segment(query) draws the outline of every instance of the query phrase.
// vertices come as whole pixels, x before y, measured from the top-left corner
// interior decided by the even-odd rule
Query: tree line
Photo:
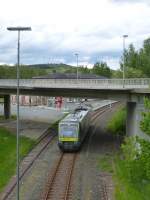
[[[42,67],[41,63],[38,67],[38,65],[34,66],[27,66],[21,65],[19,68],[20,74],[20,78],[25,79],[26,79],[49,74],[50,73],[58,73],[56,72],[63,73],[76,73],[77,69],[76,67],[69,66],[62,64],[56,66],[58,67],[50,66],[49,67],[47,66],[42,68]],[[110,69],[105,62],[98,62],[96,63],[95,63],[92,69],[82,66],[79,66],[78,69],[79,73],[84,74],[94,74],[102,76],[109,78],[111,77],[111,71]],[[15,66],[1,65],[0,68],[0,79],[14,79],[16,78],[17,68],[15,64]]]
[[[31,78],[35,76],[38,76],[47,74],[46,70],[44,69],[28,67],[24,66],[20,66],[19,70],[20,72],[20,78],[25,78],[23,79]],[[15,79],[16,77],[17,71],[17,67],[15,66],[1,65],[0,68],[0,79]]]

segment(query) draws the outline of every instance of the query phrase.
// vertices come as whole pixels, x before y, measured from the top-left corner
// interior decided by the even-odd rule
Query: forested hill
[[[37,77],[54,73],[76,74],[77,72],[77,67],[64,64],[35,64],[33,65],[22,65],[18,68],[20,68],[20,78],[26,79],[34,77]],[[107,65],[106,63],[98,63],[98,62],[94,64],[93,68],[90,69],[86,66],[78,66],[78,73],[81,74],[91,74],[91,77],[93,74],[104,77],[111,78],[111,70]],[[16,74],[17,68],[16,66],[0,65],[0,78],[2,79],[9,78],[7,79],[16,78]]]
[[[34,65],[21,65],[20,68],[20,78],[31,78],[37,76],[46,75],[50,73],[59,72],[63,73],[66,72],[74,72],[76,70],[75,67],[64,64],[36,64]],[[0,65],[0,77],[1,79],[10,78],[16,78],[16,72],[17,68],[15,64],[15,66],[4,65]]]

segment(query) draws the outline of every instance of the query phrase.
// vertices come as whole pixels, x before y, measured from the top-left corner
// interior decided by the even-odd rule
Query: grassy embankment
[[[4,128],[0,128],[0,192],[2,189],[7,183],[13,174],[15,174],[16,164],[16,136],[6,129]],[[20,143],[21,143],[21,147],[20,154],[21,158],[22,158],[28,153],[35,143],[36,142],[28,138],[24,137],[21,136]]]
[[[124,150],[126,147],[126,154],[130,156],[130,154],[135,153],[131,146],[132,140],[132,138],[129,142],[128,138],[125,145],[124,143],[125,148],[121,147],[119,151],[114,154],[113,152],[109,154],[100,157],[98,161],[98,166],[100,170],[105,171],[106,171],[112,174],[115,185],[115,191],[114,197],[115,195],[115,200],[149,200],[150,196],[150,181],[145,179],[141,173],[139,173],[143,170],[142,165],[137,159],[133,160],[132,161],[134,162],[129,162],[132,160],[127,159],[125,156],[125,150]],[[110,122],[108,124],[108,130],[112,132],[114,134],[118,134],[118,133],[122,135],[125,133],[125,118],[126,113],[125,109],[122,109],[115,113]]]
[[[5,128],[1,128],[0,126],[0,192],[2,191],[3,187],[7,184],[9,180],[15,172],[16,168],[16,136],[9,131]],[[28,154],[29,151],[33,148],[36,143],[36,141],[30,139],[22,136],[20,138],[20,155],[21,159]],[[50,127],[56,130],[58,129],[58,124],[61,119],[51,125]],[[67,115],[67,114],[62,117],[62,119]],[[14,117],[15,119],[15,116]]]

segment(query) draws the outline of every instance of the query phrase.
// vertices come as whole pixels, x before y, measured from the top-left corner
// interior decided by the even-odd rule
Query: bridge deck
[[[23,88],[67,88],[65,89],[69,88],[96,89],[149,89],[150,87],[150,79],[146,78],[144,79],[124,79],[126,80],[120,79],[81,79],[75,80],[77,79],[20,79],[20,87]],[[0,88],[9,88],[16,87],[17,83],[17,80],[15,79],[0,79]]]

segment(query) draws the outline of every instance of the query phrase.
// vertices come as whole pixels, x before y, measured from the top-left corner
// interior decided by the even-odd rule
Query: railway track
[[[76,159],[77,154],[73,153],[62,153],[59,158],[55,164],[53,169],[49,172],[47,183],[45,185],[44,190],[41,196],[41,200],[54,200],[58,199],[63,200],[68,200],[72,199],[72,182],[74,167]],[[93,113],[92,117],[92,121],[94,121],[102,114],[110,109],[110,107],[111,106],[107,105],[103,107],[98,109]],[[107,191],[106,185],[105,185],[103,181],[101,189],[100,194],[102,200],[108,200]]]
[[[56,134],[53,129],[49,128],[43,133],[37,142],[34,148],[29,152],[28,156],[26,156],[23,160],[20,165],[20,181],[23,177],[40,155],[46,148],[50,143],[56,135]],[[13,177],[10,182],[9,184],[6,188],[2,194],[0,194],[0,200],[7,200],[8,198],[13,192],[16,186],[17,182],[16,177]],[[51,133],[51,134],[48,133],[52,132]]]
[[[59,158],[53,170],[49,174],[47,183],[45,187],[45,189],[42,195],[42,200],[57,200],[55,199],[64,200],[68,200],[71,198],[72,194],[71,188],[72,182],[72,177],[77,154],[73,153],[62,153]]]
[[[91,118],[91,122],[93,122],[100,116],[104,113],[108,111],[117,104],[120,104],[120,102],[114,102],[112,103],[99,108],[93,112],[93,114]]]
[[[77,154],[71,153],[62,153],[59,158],[55,164],[53,169],[49,172],[47,183],[45,185],[44,190],[42,194],[40,199],[43,200],[57,200],[55,199],[64,200],[68,200],[72,199],[72,183],[74,167],[76,159]],[[93,113],[91,122],[93,122],[104,113],[110,110],[110,105],[106,105],[98,109]],[[101,184],[100,197],[101,200],[108,200],[107,186],[104,180],[101,180]],[[114,107],[119,102],[114,102],[113,104],[112,102],[112,107]]]
[[[104,107],[99,108],[94,112],[93,113],[91,119],[91,124],[95,124],[93,123],[106,112],[108,112],[117,105],[117,106],[121,105],[121,102],[115,102],[111,104],[111,107],[109,103],[109,105],[102,106]],[[108,196],[109,190],[109,188],[105,180],[105,177],[109,175],[104,174],[106,173],[101,173],[100,178],[100,183],[99,198],[101,200],[109,200],[109,194]],[[96,130],[92,129],[92,133],[88,140],[88,141],[87,153],[88,155],[89,147],[91,143],[92,138],[95,133]]]

